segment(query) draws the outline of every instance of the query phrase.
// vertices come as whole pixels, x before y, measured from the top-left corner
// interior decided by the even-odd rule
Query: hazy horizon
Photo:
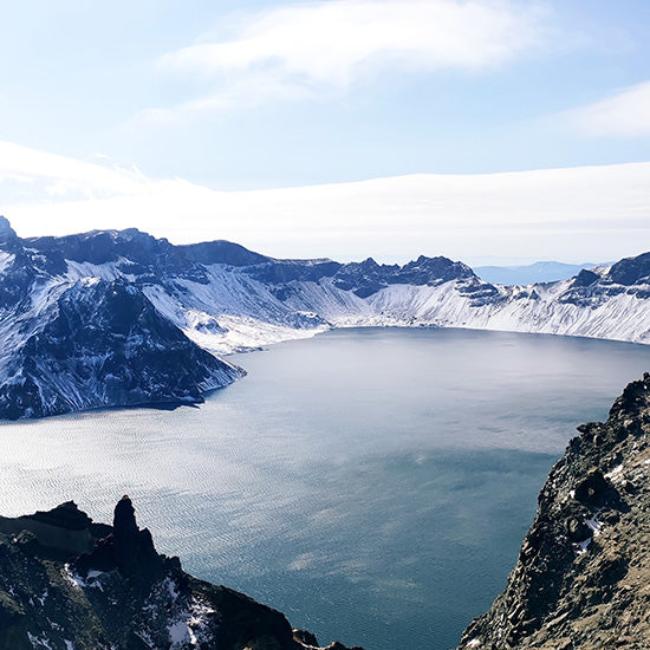
[[[0,104],[0,208],[23,234],[59,234],[98,228],[137,227],[179,243],[221,238],[279,257],[324,257],[404,262],[420,254],[441,254],[475,264],[513,264],[552,258],[569,263],[618,258],[642,253],[650,236],[650,80],[645,62],[650,58],[650,5],[642,0],[580,2],[576,0],[237,0],[97,4],[68,0],[53,5],[27,0],[4,8],[5,33],[0,50],[7,64],[0,72],[5,101]]]
[[[483,268],[506,269],[524,269],[538,265],[550,264],[554,265],[594,267],[613,263],[619,260],[590,260],[570,261],[559,259],[546,259],[511,257],[503,257],[484,255],[476,261],[465,259],[454,260],[463,262],[469,265],[475,270]],[[279,257],[271,251],[247,248],[248,250],[265,255],[270,258],[291,260],[304,259],[327,259],[344,263],[361,262],[370,258],[374,259],[378,264],[403,264],[415,260],[421,255],[428,257],[447,256],[442,253],[416,251],[410,258],[399,261],[381,259],[372,254],[362,257],[341,259],[330,256],[309,258],[301,257]],[[30,237],[79,235],[96,230],[108,231],[113,230],[122,231],[127,228],[89,228],[85,230],[73,230],[52,235],[40,232],[21,233],[19,226],[7,215],[0,214],[0,218],[6,218],[17,235],[24,238]],[[202,243],[208,241],[227,241],[234,244],[243,245],[239,242],[221,238],[199,240],[188,242],[177,242],[169,240],[171,244]],[[142,232],[157,237],[154,233],[137,228]],[[632,257],[636,255],[626,255],[625,257]]]

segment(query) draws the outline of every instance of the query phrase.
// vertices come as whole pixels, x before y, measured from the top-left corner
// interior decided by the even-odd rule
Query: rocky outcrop
[[[539,497],[539,508],[533,524],[523,543],[518,560],[505,589],[486,614],[473,622],[463,636],[460,648],[487,650],[515,649],[576,650],[623,648],[642,650],[650,647],[650,409],[650,375],[646,374],[642,380],[631,383],[613,405],[607,421],[579,426],[580,435],[572,440],[565,454],[553,469]]]
[[[179,559],[157,554],[150,531],[138,529],[132,502],[126,495],[116,504],[113,526],[96,524],[71,501],[49,511],[14,519],[0,518],[0,650],[31,650],[38,648],[53,650],[273,650],[315,650],[319,644],[312,633],[292,629],[282,614],[232,590],[197,580],[183,571]],[[331,650],[347,650],[340,643],[327,646]]]
[[[352,263],[341,265],[334,276],[336,286],[347,291],[351,291],[361,298],[367,298],[388,286],[400,284],[418,286],[428,285],[435,286],[454,280],[478,279],[470,268],[461,262],[456,262],[444,257],[429,258],[421,255],[417,260],[409,262],[403,266],[395,265],[380,265],[374,259],[369,258],[360,263]]]

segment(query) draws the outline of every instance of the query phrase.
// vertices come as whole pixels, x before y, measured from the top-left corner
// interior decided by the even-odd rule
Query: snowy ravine
[[[0,417],[40,416],[94,407],[152,402],[197,402],[207,390],[224,386],[241,376],[244,372],[215,355],[257,348],[280,341],[311,336],[334,327],[399,326],[434,326],[560,334],[650,343],[650,253],[623,260],[607,268],[581,272],[574,278],[554,283],[505,287],[484,282],[467,265],[441,257],[421,257],[403,266],[377,264],[372,258],[360,263],[343,264],[329,260],[277,260],[224,241],[178,246],[136,230],[98,231],[72,236],[20,239],[4,218],[0,222],[0,377]]]

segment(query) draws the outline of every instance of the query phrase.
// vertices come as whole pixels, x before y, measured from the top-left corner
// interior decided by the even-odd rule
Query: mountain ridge
[[[380,326],[432,326],[574,335],[650,344],[650,253],[620,260],[609,267],[582,271],[569,280],[523,286],[503,286],[483,281],[467,264],[440,256],[422,256],[403,265],[378,264],[373,258],[345,264],[331,260],[280,260],[223,240],[178,246],[135,229],[95,231],[62,237],[19,238],[5,218],[0,224],[0,331],[4,342],[0,349],[0,373],[7,395],[0,394],[0,418],[36,417],[90,408],[148,403],[200,403],[207,390],[226,386],[245,374],[221,356],[291,339],[309,337],[332,328]],[[109,370],[119,356],[126,371],[117,374]],[[85,338],[82,330],[93,330],[96,340]],[[110,297],[117,291],[120,301]]]

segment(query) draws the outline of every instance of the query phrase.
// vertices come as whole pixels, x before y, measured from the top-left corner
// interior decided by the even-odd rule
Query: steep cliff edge
[[[196,579],[184,572],[178,558],[157,554],[150,531],[138,529],[132,504],[126,496],[116,505],[113,526],[95,523],[71,501],[49,511],[13,519],[0,517],[0,650],[214,650],[317,650],[317,639],[308,632],[293,630],[282,614],[232,590]],[[328,650],[347,650],[340,643],[333,643]]]
[[[518,560],[505,589],[485,615],[473,621],[461,639],[462,649],[497,650],[504,648],[558,650],[612,648],[647,649],[650,645],[650,373],[641,380],[631,383],[615,402],[605,423],[590,423],[579,427],[580,435],[571,441],[564,456],[554,467],[540,495],[537,516],[523,543]]]

